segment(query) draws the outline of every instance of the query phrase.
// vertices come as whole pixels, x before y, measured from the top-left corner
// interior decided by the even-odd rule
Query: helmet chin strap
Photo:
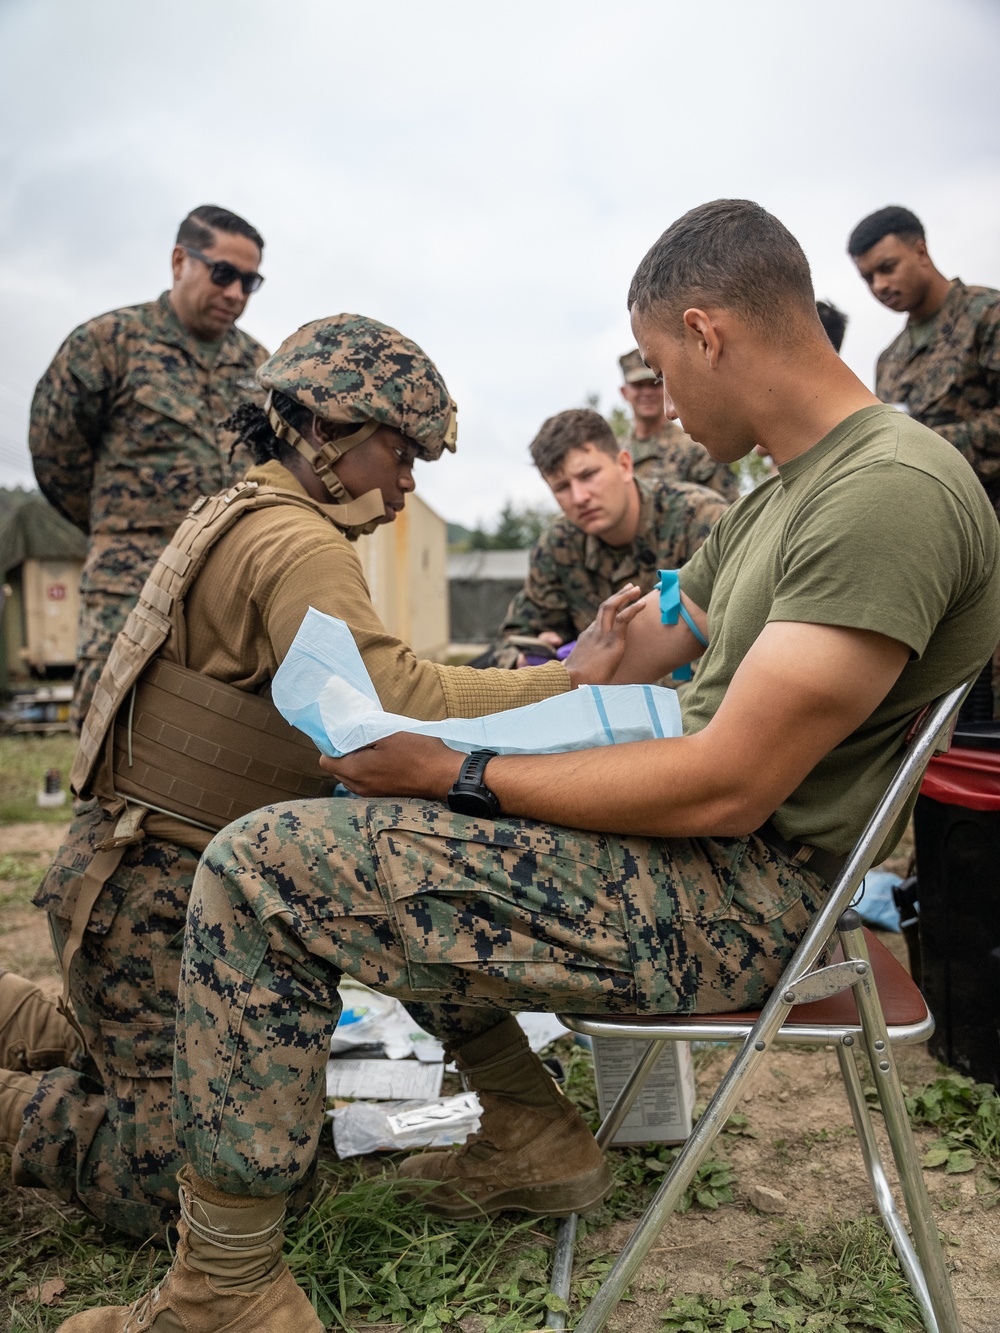
[[[281,417],[273,405],[273,394],[269,392],[264,407],[270,425],[276,436],[287,443],[307,459],[335,502],[327,507],[335,523],[345,531],[350,538],[372,532],[385,516],[385,507],[381,491],[376,487],[355,499],[351,496],[333,470],[333,465],[347,452],[370,437],[380,427],[377,421],[369,419],[357,431],[333,441],[326,441],[318,448],[307,440]]]

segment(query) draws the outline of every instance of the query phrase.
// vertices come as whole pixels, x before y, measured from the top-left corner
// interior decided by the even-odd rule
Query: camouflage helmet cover
[[[362,424],[371,422],[397,429],[417,446],[421,457],[435,461],[446,447],[454,453],[457,430],[456,407],[437,368],[419,346],[393,328],[358,314],[343,313],[308,323],[283,342],[277,352],[258,368],[257,377],[264,388],[282,393],[320,417],[333,422]]]

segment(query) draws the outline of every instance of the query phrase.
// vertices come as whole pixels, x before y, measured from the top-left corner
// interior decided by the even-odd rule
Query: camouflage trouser
[[[81,596],[81,604],[72,714],[74,724],[78,730],[89,708],[93,693],[110,650],[129,613],[137,599],[137,595],[128,595],[102,591],[84,591]]]
[[[498,1024],[511,1009],[552,1009],[570,1012],[657,1012],[736,1009],[762,1002],[826,892],[823,882],[753,838],[659,840],[591,834],[514,819],[478,822],[435,804],[321,800],[275,805],[235,822],[212,840],[200,863],[192,895],[181,980],[175,1079],[177,1134],[196,1170],[227,1191],[266,1195],[290,1190],[312,1157],[322,1122],[329,1037],[339,1012],[337,986],[342,972],[402,1001],[418,1021],[451,1047]]]
[[[185,916],[197,858],[188,849],[148,837],[127,850],[97,900],[71,972],[71,1001],[96,1069],[89,1075],[65,1068],[46,1073],[28,1109],[18,1147],[22,1165],[35,1180],[104,1221],[143,1239],[161,1232],[176,1210],[176,1171],[182,1163],[171,1122],[171,1083],[178,981]],[[77,816],[34,901],[48,911],[56,951],[61,958],[84,871],[92,858],[94,842],[112,830],[98,809],[90,806]]]

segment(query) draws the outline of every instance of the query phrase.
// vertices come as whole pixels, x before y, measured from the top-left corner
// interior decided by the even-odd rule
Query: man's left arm
[[[577,828],[650,836],[745,835],[758,827],[785,801],[819,761],[869,717],[897,680],[911,652],[906,644],[871,631],[797,622],[774,622],[766,626],[736,672],[720,708],[706,728],[692,735],[546,756],[500,756],[490,761],[486,779],[505,813]],[[360,797],[389,795],[445,799],[464,757],[429,738],[400,734],[343,758],[323,761],[323,766]]]
[[[1000,300],[983,317],[977,330],[977,358],[981,383],[985,387],[988,405],[977,411],[967,420],[934,427],[937,433],[954,445],[974,468],[981,459],[994,459],[1000,456]]]

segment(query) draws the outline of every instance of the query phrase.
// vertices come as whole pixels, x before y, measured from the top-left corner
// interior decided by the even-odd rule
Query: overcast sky
[[[779,216],[805,245],[818,294],[850,313],[844,358],[871,384],[875,357],[901,325],[866,292],[845,253],[845,237],[863,215],[890,202],[908,205],[924,219],[933,258],[947,275],[1000,287],[1000,144],[998,138],[1000,7],[995,0],[713,0],[505,0],[496,6],[444,0],[349,3],[327,0],[0,0],[0,485],[32,484],[24,435],[32,387],[70,328],[101,311],[153,298],[169,284],[169,255],[178,220],[196,203],[217,202],[246,216],[266,236],[265,285],[247,307],[242,326],[272,349],[301,323],[340,310],[359,311],[400,327],[438,362],[460,407],[459,454],[416,471],[419,491],[443,516],[466,524],[493,519],[505,498],[536,502],[548,494],[527,463],[526,446],[544,418],[597,392],[605,411],[618,399],[618,356],[632,345],[624,303],[630,276],[646,249],[675,217],[699,202],[722,196],[754,197]]]

